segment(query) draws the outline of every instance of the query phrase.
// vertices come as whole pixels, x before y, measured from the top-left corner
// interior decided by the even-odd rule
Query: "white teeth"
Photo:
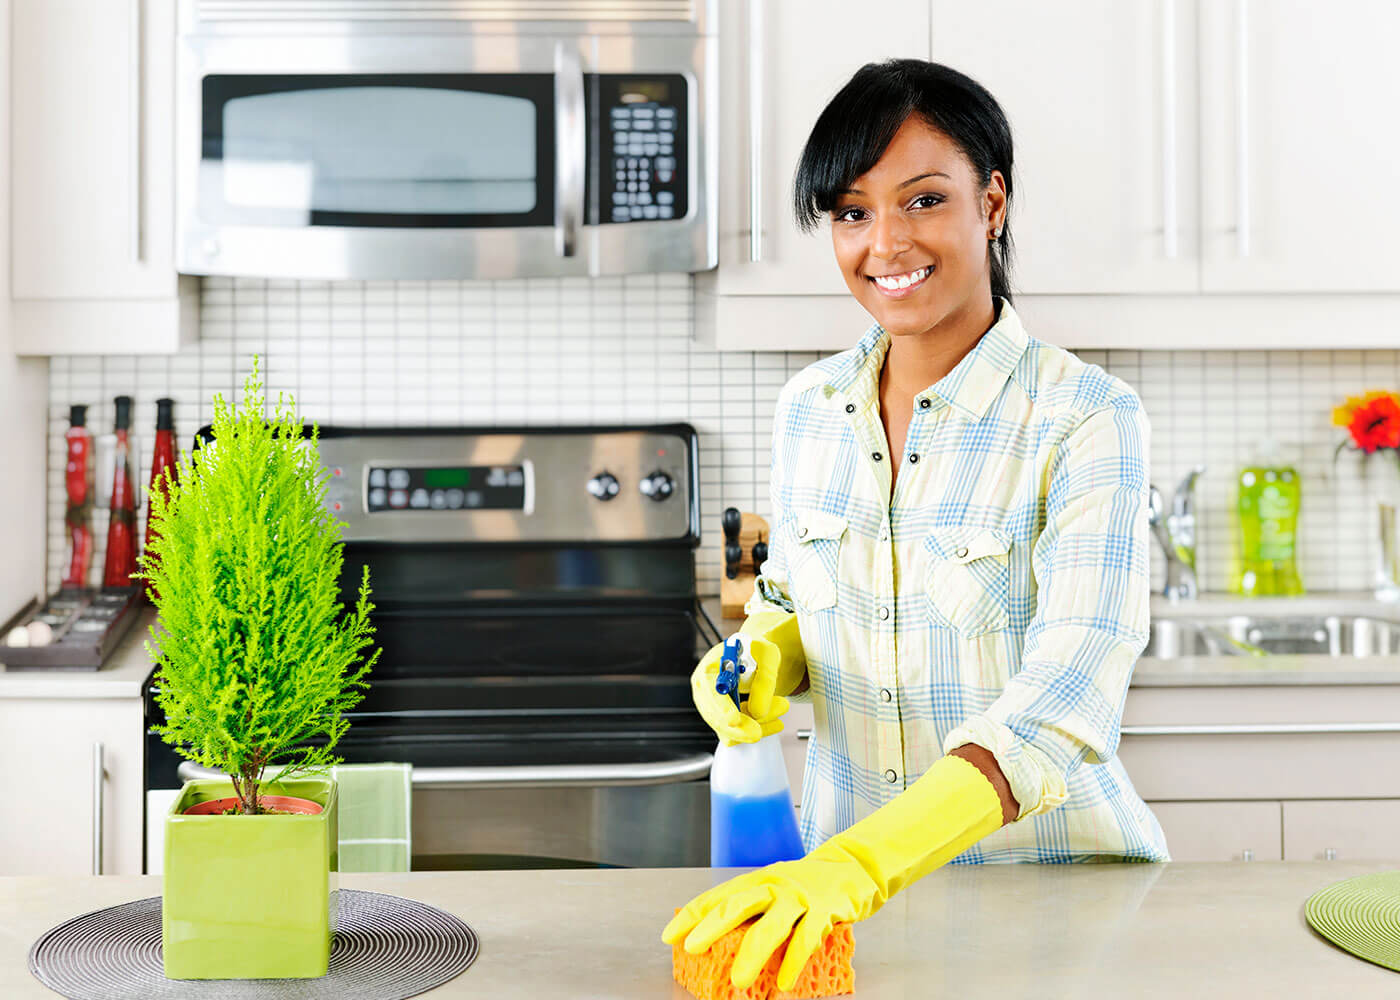
[[[930,268],[922,268],[898,277],[892,276],[878,276],[873,279],[879,286],[888,290],[898,290],[905,289],[923,280],[929,273]]]

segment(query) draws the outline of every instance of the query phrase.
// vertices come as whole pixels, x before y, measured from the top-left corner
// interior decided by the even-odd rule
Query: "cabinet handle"
[[[93,745],[93,785],[92,850],[91,869],[93,875],[103,875],[103,826],[105,773],[104,762],[104,744],[96,741]]]
[[[1163,252],[1166,259],[1176,259],[1178,252],[1177,199],[1178,194],[1176,169],[1177,151],[1176,121],[1177,115],[1176,66],[1176,0],[1162,0],[1162,111],[1163,121],[1162,152],[1162,176]]]
[[[131,74],[129,88],[129,113],[130,117],[128,135],[132,144],[130,160],[131,171],[132,251],[136,264],[144,264],[144,123],[143,119],[144,81],[143,0],[129,0],[129,54]]]
[[[1324,855],[1324,860],[1329,861],[1333,861],[1337,859],[1337,854],[1334,848],[1325,848]]]
[[[1355,723],[1332,723],[1185,725],[1123,726],[1120,731],[1122,736],[1238,735],[1360,734],[1400,733],[1400,722],[1359,722]]]
[[[812,733],[812,728],[803,728],[796,731],[796,739],[800,741],[810,740]]]
[[[763,95],[762,50],[764,39],[763,8],[765,0],[749,0],[749,58],[748,67],[749,89],[749,214],[750,233],[749,250],[750,262],[757,263],[762,260],[762,150]]]
[[[561,42],[555,46],[555,141],[557,156],[555,223],[556,252],[559,257],[576,256],[578,231],[583,211],[586,163],[584,89],[582,69],[577,51],[567,43]]]
[[[1251,215],[1249,173],[1249,94],[1248,90],[1249,72],[1248,21],[1249,0],[1236,0],[1236,70],[1235,74],[1236,174],[1237,255],[1241,258],[1250,257],[1250,241]]]
[[[1242,852],[1242,860],[1245,862],[1252,862],[1254,859],[1254,852],[1250,849],[1244,849]]]

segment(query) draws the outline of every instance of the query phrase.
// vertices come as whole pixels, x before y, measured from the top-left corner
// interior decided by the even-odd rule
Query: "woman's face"
[[[1002,173],[994,170],[985,189],[978,181],[971,163],[951,139],[916,116],[905,120],[879,161],[840,196],[831,214],[833,244],[837,261],[850,292],[893,337],[929,332],[950,319],[990,308],[989,238],[1003,224],[1006,202]]]

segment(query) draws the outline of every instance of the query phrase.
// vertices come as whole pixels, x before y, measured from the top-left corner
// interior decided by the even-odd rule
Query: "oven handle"
[[[564,42],[558,42],[555,49],[555,142],[556,154],[555,231],[556,252],[559,257],[576,256],[578,231],[582,221],[586,164],[585,99],[582,67],[577,51]]]
[[[413,768],[411,776],[414,787],[487,789],[494,788],[569,786],[629,786],[656,785],[698,780],[708,777],[713,761],[713,754],[706,752],[675,760],[627,764],[456,767]],[[177,774],[181,781],[226,777],[223,772],[201,767],[188,760],[178,765]]]

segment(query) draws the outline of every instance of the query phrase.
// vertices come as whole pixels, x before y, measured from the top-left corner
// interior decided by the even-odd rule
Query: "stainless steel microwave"
[[[494,278],[705,270],[717,263],[717,67],[714,0],[180,0],[177,111],[177,262],[181,273],[325,279]]]

